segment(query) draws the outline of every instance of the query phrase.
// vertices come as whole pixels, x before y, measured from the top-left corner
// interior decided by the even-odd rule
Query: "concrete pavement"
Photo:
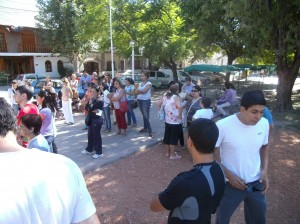
[[[117,126],[113,124],[111,133],[107,133],[101,132],[102,138],[104,156],[94,160],[91,155],[84,155],[80,153],[87,146],[87,130],[81,130],[84,126],[84,117],[83,113],[78,113],[74,114],[75,121],[74,125],[68,125],[64,124],[64,120],[59,120],[55,122],[58,130],[58,134],[55,141],[57,145],[59,154],[63,155],[70,158],[78,164],[84,174],[85,173],[91,171],[137,152],[143,150],[156,144],[162,140],[164,129],[164,123],[158,120],[156,113],[156,106],[152,103],[150,112],[151,122],[154,138],[150,138],[147,133],[138,133],[138,130],[143,127],[143,123],[141,114],[138,108],[134,110],[137,120],[137,126],[135,127],[128,126],[127,132],[126,136],[116,134],[117,130]],[[105,124],[101,129],[105,128]]]
[[[157,117],[157,112],[156,105],[153,105],[154,101],[160,94],[160,92],[154,92],[150,113],[150,120],[153,132],[154,138],[150,138],[147,133],[137,133],[143,126],[143,122],[141,114],[138,108],[134,110],[137,120],[137,126],[135,127],[128,126],[127,132],[126,136],[116,134],[117,130],[117,125],[112,125],[112,133],[105,133],[101,132],[102,138],[104,156],[94,160],[91,155],[85,155],[81,154],[81,151],[86,148],[87,142],[87,130],[82,130],[84,127],[84,113],[74,113],[75,124],[71,125],[66,125],[64,120],[56,120],[56,125],[58,130],[58,134],[55,141],[58,148],[58,153],[70,158],[75,161],[84,173],[91,171],[130,155],[138,151],[141,151],[156,144],[162,140],[164,132],[164,122],[159,121]],[[7,86],[0,86],[0,97],[3,97],[7,99]],[[105,123],[101,128],[105,127]]]

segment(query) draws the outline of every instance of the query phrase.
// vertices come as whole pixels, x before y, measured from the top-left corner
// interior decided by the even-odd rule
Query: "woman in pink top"
[[[165,127],[164,140],[163,140],[167,150],[166,155],[168,157],[171,159],[180,159],[181,157],[175,151],[175,147],[177,144],[179,139],[182,132],[182,106],[180,98],[178,95],[179,88],[178,84],[174,84],[170,86],[169,90],[157,103],[159,109],[162,105],[164,107],[165,117]]]
[[[126,112],[122,112],[120,109],[120,102],[126,100],[126,93],[122,84],[120,80],[119,79],[115,79],[114,84],[114,88],[115,86],[116,90],[113,95],[111,99],[111,100],[113,103],[115,111],[116,121],[118,127],[118,131],[117,134],[121,134],[126,135],[127,133],[127,126],[125,116]]]

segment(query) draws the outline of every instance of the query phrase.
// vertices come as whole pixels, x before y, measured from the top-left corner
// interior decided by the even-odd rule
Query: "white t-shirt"
[[[150,81],[147,81],[143,86],[141,81],[141,83],[139,83],[139,85],[138,90],[143,91],[146,87],[146,86],[150,85],[150,89],[145,93],[143,94],[139,94],[137,95],[137,99],[142,100],[149,100],[151,97],[151,85],[152,85]]]
[[[27,150],[16,152],[0,153],[0,178],[1,182],[0,187],[0,223],[44,224],[58,224],[75,223],[80,222],[92,216],[96,211],[95,207],[88,191],[82,174],[78,166],[71,160],[61,155],[43,152],[37,149]]]
[[[238,119],[237,114],[235,114],[221,120],[216,123],[219,129],[219,137],[216,146],[220,148],[221,161],[224,166],[230,171],[242,178],[248,183],[258,180],[260,177],[260,168],[261,164],[260,153],[260,148],[264,145],[268,144],[269,129],[269,125],[267,120],[262,117],[259,122],[255,125],[245,125]]]
[[[111,93],[107,90],[106,89],[103,93],[103,95],[104,107],[106,107],[110,105],[110,99],[106,96],[109,96],[107,95]]]
[[[205,108],[197,110],[193,117],[193,119],[204,118],[208,119],[212,119],[213,117],[213,112],[211,108]]]

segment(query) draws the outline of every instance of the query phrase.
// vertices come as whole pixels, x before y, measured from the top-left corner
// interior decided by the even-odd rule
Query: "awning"
[[[185,68],[184,69],[185,72],[198,71],[203,71],[218,72],[222,72],[222,68],[221,67],[216,65],[202,64],[195,64],[197,65],[192,65]]]

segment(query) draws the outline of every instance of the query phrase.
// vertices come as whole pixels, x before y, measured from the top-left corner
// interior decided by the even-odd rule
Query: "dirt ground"
[[[158,213],[154,213],[149,210],[149,201],[160,192],[166,188],[169,183],[178,173],[188,170],[192,167],[191,157],[187,150],[179,150],[182,157],[180,160],[173,161],[165,157],[164,145],[160,144],[141,152],[137,153],[121,160],[115,163],[102,168],[85,176],[88,188],[96,205],[98,214],[100,218],[101,223],[107,224],[111,223],[122,224],[158,224],[167,222],[168,212]],[[300,171],[299,167],[300,155],[300,133],[281,128],[275,128],[270,137],[270,157],[269,168],[270,188],[267,194],[268,207],[267,218],[267,223],[274,224],[295,224],[300,223],[299,203],[300,199],[299,189],[300,187]],[[240,224],[244,223],[243,212],[243,206],[240,206],[232,218],[231,224]]]

